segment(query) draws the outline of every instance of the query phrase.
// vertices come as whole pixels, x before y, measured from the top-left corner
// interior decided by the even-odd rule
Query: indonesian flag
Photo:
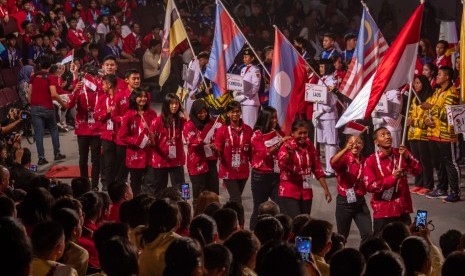
[[[367,128],[367,127],[363,125],[356,122],[351,121],[347,123],[343,132],[344,134],[351,135],[360,136]]]
[[[369,119],[382,94],[386,91],[399,88],[413,80],[418,48],[420,37],[420,29],[424,4],[422,3],[414,12],[393,43],[383,58],[376,72],[364,86],[343,114],[335,126],[338,128],[352,121],[359,119]]]
[[[446,49],[446,56],[450,56],[452,53],[457,51],[457,47],[459,42],[457,33],[457,29],[455,21],[449,20],[442,20],[440,24],[440,27],[439,40],[444,40],[448,42],[449,44],[449,49]]]
[[[68,63],[73,61],[74,53],[74,49],[70,51],[66,54],[66,55],[61,62],[62,65],[64,65]]]
[[[281,138],[276,131],[271,131],[271,132],[264,134],[263,137],[264,143],[267,148],[269,148],[279,143],[281,139]]]
[[[212,122],[211,122],[205,125],[200,135],[200,138],[202,138],[204,142],[204,143],[208,144],[211,143],[212,138],[216,130],[217,129],[221,127],[222,123],[222,121],[219,115],[213,124]]]
[[[98,88],[97,87],[95,80],[91,75],[87,74],[86,74],[83,79],[84,86],[88,88],[93,91],[94,91]]]

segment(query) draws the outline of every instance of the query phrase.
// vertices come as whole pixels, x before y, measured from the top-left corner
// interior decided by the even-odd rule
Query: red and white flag
[[[349,135],[353,135],[358,136],[362,134],[367,128],[367,127],[363,125],[356,122],[351,121],[349,122],[348,122],[344,129],[343,133]]]
[[[338,128],[346,124],[351,121],[359,119],[368,119],[373,111],[379,100],[384,92],[390,90],[399,88],[413,80],[418,48],[420,37],[420,31],[424,4],[422,3],[415,11],[401,31],[381,61],[375,73],[365,85],[346,110],[335,126]]]
[[[84,85],[85,87],[91,89],[89,90],[95,91],[97,88],[96,82],[94,78],[90,75],[89,74],[85,74],[83,80]]]
[[[264,134],[263,137],[264,143],[267,148],[269,148],[276,145],[277,144],[281,141],[281,138],[279,134],[275,131],[271,131],[271,132]]]
[[[203,139],[204,143],[208,144],[211,143],[212,138],[216,130],[222,126],[222,122],[223,122],[220,117],[221,116],[218,116],[213,124],[212,122],[205,125],[200,135],[200,138]]]
[[[73,61],[74,55],[74,49],[70,51],[66,54],[66,55],[61,62],[62,65],[66,64]]]

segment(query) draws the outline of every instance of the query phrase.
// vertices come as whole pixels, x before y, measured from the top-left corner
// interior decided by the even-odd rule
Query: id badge
[[[92,111],[88,111],[88,124],[94,124],[95,122],[94,116],[94,112]]]
[[[382,199],[388,201],[390,201],[392,198],[394,191],[394,187],[393,187],[389,189],[384,191],[382,195]]]
[[[278,164],[278,160],[276,159],[274,159],[274,164],[273,169],[274,173],[280,173],[280,169]]]
[[[212,149],[211,149],[209,145],[205,145],[203,146],[206,158],[212,157],[213,155]]]
[[[114,129],[114,125],[111,119],[107,121],[107,130],[113,131],[112,130]]]
[[[303,189],[309,189],[313,188],[311,186],[311,175],[304,175],[302,176],[303,178]]]
[[[173,159],[177,158],[176,157],[176,146],[174,145],[169,145],[169,149],[168,158]]]
[[[354,189],[355,188],[351,188],[346,190],[347,203],[355,203],[357,200],[356,195]]]
[[[232,156],[232,161],[231,166],[234,168],[239,168],[240,166],[240,153],[233,153]]]

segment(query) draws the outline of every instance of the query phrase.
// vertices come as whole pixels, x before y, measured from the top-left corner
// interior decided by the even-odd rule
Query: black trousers
[[[208,163],[209,171],[205,173],[197,175],[189,175],[192,184],[193,194],[193,201],[195,205],[197,199],[201,192],[205,191],[209,191],[214,192],[219,195],[219,182],[217,166],[217,160],[212,160],[207,162]]]
[[[438,178],[439,182],[436,188],[446,192],[450,186],[451,191],[459,193],[460,170],[456,161],[456,152],[455,143],[430,141],[429,140],[430,150],[433,156],[433,160],[436,160],[435,165],[438,172]]]
[[[130,183],[134,196],[136,196],[141,193],[141,188],[143,184],[145,181],[145,177],[147,170],[146,168],[139,169],[133,168],[134,169],[129,169],[130,177]]]
[[[302,198],[298,199],[291,198],[287,197],[280,197],[279,200],[280,212],[288,215],[292,218],[296,217],[298,215],[302,214],[306,214],[310,215],[311,211],[312,204],[312,200],[303,200]]]
[[[126,182],[127,181],[129,172],[125,164],[126,162],[126,148],[128,147],[124,146],[116,145],[116,149],[115,170],[115,180],[118,181],[122,181]]]
[[[247,180],[248,179],[225,179],[223,180],[229,195],[229,199],[230,201],[234,201],[240,203],[242,203],[242,194],[246,184]]]
[[[101,179],[104,191],[108,191],[108,186],[115,181],[116,153],[116,145],[114,142],[107,140],[101,140],[102,149],[101,164]]]
[[[370,238],[373,232],[372,227],[372,221],[370,212],[364,197],[358,197],[357,202],[351,203],[347,203],[347,198],[340,195],[338,195],[336,199],[336,210],[335,217],[336,215],[337,232],[342,235],[347,239],[349,235],[350,230],[352,221],[354,221],[356,225],[359,230],[361,238],[361,245]]]
[[[88,173],[88,169],[89,149],[91,154],[91,162],[92,166],[91,175],[91,182],[94,189],[98,187],[100,171],[100,165],[101,143],[100,136],[95,136],[79,135],[77,136],[79,157],[80,176],[87,178],[89,177]]]
[[[423,170],[422,174],[418,176],[415,176],[415,186],[419,187],[423,187],[428,189],[433,190],[434,186],[434,178],[433,174],[434,168],[432,158],[432,156],[430,152],[429,141],[411,140],[410,145],[411,151],[414,157],[419,160],[422,166]]]
[[[405,213],[403,214],[402,214],[398,217],[390,217],[374,219],[373,222],[373,236],[375,237],[379,237],[384,227],[385,226],[390,223],[395,222],[401,222],[409,226],[411,225],[412,221],[410,214],[406,213]]]
[[[258,209],[261,203],[266,202],[269,198],[278,204],[278,193],[279,181],[280,181],[278,173],[264,173],[253,169],[251,176],[251,186],[253,201],[253,211],[250,220],[250,229],[253,231],[257,222],[258,213]]]
[[[144,188],[143,189],[145,193],[151,194],[157,197],[161,194],[163,190],[167,188],[168,184],[168,175],[170,178],[172,187],[174,187],[180,191],[183,183],[185,182],[184,171],[183,166],[177,166],[179,167],[159,168],[154,168],[152,167],[148,168],[145,178]]]

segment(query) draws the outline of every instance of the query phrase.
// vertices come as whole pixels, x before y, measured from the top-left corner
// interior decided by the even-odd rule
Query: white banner
[[[386,94],[382,94],[382,95],[379,101],[374,110],[376,112],[383,113],[387,113],[389,112],[389,108]]]
[[[446,109],[448,113],[447,115],[449,124],[452,123],[455,133],[465,133],[465,104],[461,104],[463,105],[453,105],[446,107]]]
[[[244,90],[244,88],[243,77],[239,75],[231,74],[228,73],[226,76],[227,80],[227,90],[234,91],[238,91],[243,92]]]
[[[328,94],[327,87],[323,85],[311,84],[307,83],[305,89],[305,101],[326,104],[328,99]]]

